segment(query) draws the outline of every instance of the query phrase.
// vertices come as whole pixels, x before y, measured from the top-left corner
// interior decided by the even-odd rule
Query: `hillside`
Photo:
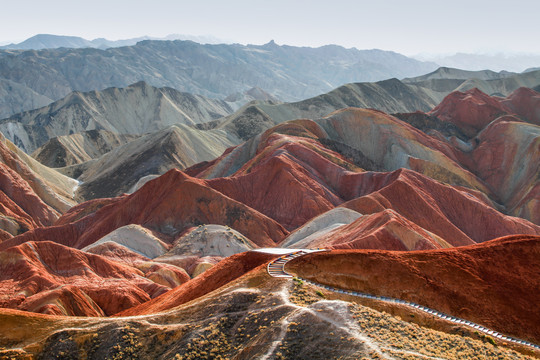
[[[0,78],[0,119],[5,118],[17,113],[42,107],[47,105],[53,101],[49,98],[39,94],[28,87],[12,81]]]
[[[358,298],[325,290],[303,282],[269,277],[263,265],[273,257],[259,253],[245,253],[230,258],[205,274],[147,303],[134,308],[131,313],[121,313],[129,316],[104,319],[49,316],[5,309],[0,309],[0,355],[15,358],[30,356],[48,357],[61,352],[64,356],[113,357],[168,359],[260,358],[295,359],[326,359],[338,356],[350,358],[427,358],[476,359],[480,358],[531,359],[536,355],[526,347],[512,345],[481,334],[464,325],[456,325],[401,305],[388,305],[383,302]],[[398,263],[391,252],[352,252],[348,259],[342,252],[332,252],[298,259],[295,264],[305,264],[305,268],[296,266],[295,271],[313,278],[310,272],[314,264],[322,264],[334,282],[335,266],[328,266],[333,260],[343,258],[349,264],[351,259],[358,258],[390,264],[395,272],[376,281],[386,292],[391,290],[392,279],[413,277],[422,289],[431,285],[426,279],[415,277],[405,263]],[[510,314],[519,319],[524,326],[518,327],[487,311],[481,313],[483,322],[503,327],[514,335],[536,340],[534,318],[521,317],[520,306]],[[511,271],[516,263],[512,257],[495,270],[498,278],[471,278],[471,285],[490,285],[497,281],[512,282],[513,290],[525,294],[536,282],[529,284],[514,280],[516,275]],[[447,254],[460,261],[472,254],[494,254],[493,246],[481,246]],[[421,265],[426,269],[438,266],[439,260],[411,258],[410,266]],[[452,284],[444,285],[448,273],[429,272],[430,276],[442,282],[443,290],[452,291]],[[459,296],[469,294],[469,288],[460,286],[451,298],[459,297],[457,305],[468,303]],[[505,298],[505,292],[499,287],[491,292],[498,301]],[[525,247],[534,248],[538,243],[537,239],[529,239],[528,244],[516,244],[517,249]],[[493,302],[485,302],[476,309],[487,310]]]
[[[161,175],[171,169],[184,169],[200,162],[212,160],[220,155],[228,148],[239,143],[238,139],[219,130],[200,130],[179,124],[140,137],[117,147],[101,156],[82,163],[58,169],[61,172],[82,182],[76,193],[78,198],[87,200],[97,198],[117,196],[128,191],[142,178],[149,175]]]
[[[105,130],[88,130],[76,134],[54,137],[33,152],[31,156],[46,166],[53,168],[58,168],[82,163],[99,157],[111,151],[117,147],[125,144],[139,137],[138,135],[120,134],[115,133]]]
[[[223,101],[212,100],[201,96],[182,93],[170,88],[155,88],[143,82],[139,82],[124,88],[111,88],[101,91],[94,91],[87,93],[74,92],[64,98],[45,107],[21,113],[0,121],[0,129],[9,139],[26,152],[31,153],[50,139],[54,137],[74,134],[89,130],[105,130],[119,134],[141,134],[159,130],[172,125],[181,124],[193,125],[213,120],[228,114],[233,110]]]
[[[540,319],[536,310],[540,283],[540,94],[528,87],[520,87],[503,97],[476,90],[456,91],[470,74],[446,68],[414,84],[396,80],[345,85],[321,96],[295,103],[281,103],[261,89],[239,92],[229,99],[235,106],[246,97],[258,98],[227,117],[205,121],[187,121],[211,114],[195,109],[185,122],[166,126],[165,120],[188,114],[170,101],[146,102],[141,99],[175,91],[138,83],[126,88],[73,95],[92,111],[98,105],[80,96],[102,98],[104,104],[122,103],[111,118],[93,116],[86,125],[72,108],[65,117],[80,126],[80,132],[51,138],[32,155],[48,164],[68,165],[54,170],[38,162],[2,136],[0,150],[0,359],[56,358],[123,359],[334,359],[531,359],[540,356]],[[516,74],[481,72],[479,82],[502,81],[517,86]],[[42,124],[69,131],[50,111]],[[89,124],[114,126],[114,130],[87,130]],[[203,109],[219,102],[197,97]],[[394,114],[366,107],[371,105],[400,112]],[[164,107],[175,116],[157,116]],[[145,133],[128,134],[138,129],[152,129]]]
[[[442,67],[431,73],[417,77],[402,80],[409,84],[415,84],[424,87],[428,87],[441,90],[446,89],[452,91],[456,90],[461,91],[466,91],[475,88],[489,95],[507,96],[512,92],[521,87],[533,88],[539,85],[540,77],[540,71],[536,70],[522,73],[514,73],[506,71],[495,72],[490,70],[476,71],[466,71],[450,68]],[[448,83],[451,83],[452,89],[448,89]]]
[[[344,250],[309,255],[291,261],[289,269],[301,277],[329,285],[412,301],[441,311],[445,313],[467,318],[474,322],[486,324],[488,327],[536,341],[540,340],[539,316],[529,305],[537,299],[536,289],[539,285],[537,276],[528,275],[539,270],[540,263],[535,259],[539,255],[540,237],[515,236],[486,242],[481,245],[431,251],[401,252]],[[341,271],[336,272],[336,264]],[[361,279],[356,275],[362,273]]]

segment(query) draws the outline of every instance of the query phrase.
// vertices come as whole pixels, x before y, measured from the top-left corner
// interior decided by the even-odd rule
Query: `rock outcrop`
[[[205,271],[224,258],[243,252],[257,248],[258,246],[243,235],[237,231],[227,226],[217,225],[201,225],[188,231],[179,238],[175,240],[174,244],[168,252],[154,259],[154,261],[167,263],[176,265],[185,269],[194,277]]]
[[[90,245],[81,250],[84,251],[90,252],[95,248],[103,244],[111,242],[124,246],[130,250],[139,254],[147,258],[152,259],[164,254],[168,249],[168,245],[155,236],[148,230],[139,225],[127,225],[116,229]]]

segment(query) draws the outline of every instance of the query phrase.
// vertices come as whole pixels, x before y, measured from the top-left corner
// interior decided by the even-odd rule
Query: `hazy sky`
[[[112,40],[130,38],[146,35],[161,37],[170,34],[210,35],[239,43],[263,44],[273,39],[279,44],[302,46],[319,46],[332,43],[362,49],[376,48],[396,51],[409,55],[421,53],[488,52],[515,52],[540,53],[538,19],[540,12],[540,0],[370,0],[193,0],[189,1],[175,0],[48,0],[0,0],[2,11],[0,15],[0,42],[18,42],[39,33],[80,36],[89,39],[104,37]]]

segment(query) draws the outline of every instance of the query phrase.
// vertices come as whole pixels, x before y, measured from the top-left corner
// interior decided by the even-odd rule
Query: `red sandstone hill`
[[[420,172],[437,180],[456,185],[462,185],[485,192],[490,192],[469,170],[462,167],[457,163],[456,150],[453,145],[434,137],[430,136],[393,116],[378,111],[366,109],[349,108],[332,113],[328,117],[314,121],[310,120],[298,120],[280,124],[243,144],[227,152],[214,161],[187,169],[186,173],[196,177],[208,179],[239,176],[247,174],[279,152],[286,153],[292,159],[297,158],[301,165],[315,167],[316,171],[308,170],[317,176],[317,172],[328,171],[320,168],[322,163],[331,163],[354,171],[360,168],[367,170],[390,171],[405,167]],[[291,149],[293,144],[297,147],[304,147],[303,151],[297,148],[295,152],[282,149],[288,145]],[[310,153],[315,153],[325,161],[314,160]]]
[[[504,215],[494,209],[491,201],[482,193],[474,190],[442,184],[414,171],[403,169],[392,172],[364,172],[342,156],[326,148],[316,140],[324,131],[312,121],[304,120],[280,125],[265,132],[258,141],[242,147],[252,148],[257,145],[250,158],[241,147],[224,154],[220,160],[188,171],[199,176],[231,172],[227,167],[239,168],[231,176],[207,180],[210,186],[272,218],[291,230],[300,227],[310,219],[340,205],[346,206],[363,214],[372,214],[391,209],[420,227],[440,237],[453,246],[466,245],[516,233],[540,234],[540,227],[525,220]],[[362,233],[357,230],[347,238],[347,246],[361,248],[368,243],[360,241],[355,244],[355,239],[359,240],[371,232],[366,230]],[[377,248],[397,248],[384,246],[384,240]],[[335,246],[342,242],[328,239]],[[423,240],[433,243],[429,236]],[[413,233],[417,233],[416,229],[408,229]]]
[[[60,219],[57,226],[35,230],[0,244],[0,249],[30,241],[51,240],[68,246],[83,248],[119,227],[130,224],[140,224],[162,235],[164,239],[170,241],[192,226],[200,224],[219,224],[231,226],[260,246],[273,246],[283,240],[287,233],[277,222],[290,229],[297,228],[310,219],[342,204],[363,214],[381,213],[386,209],[392,209],[406,220],[399,225],[409,224],[391,240],[383,226],[396,222],[383,222],[377,233],[387,239],[378,243],[377,248],[397,248],[385,241],[401,243],[410,235],[425,231],[434,234],[453,246],[466,245],[516,233],[540,234],[540,228],[522,219],[506,216],[495,210],[491,201],[480,192],[443,184],[413,171],[404,169],[385,173],[363,171],[340,154],[324,146],[322,136],[326,133],[321,126],[310,120],[302,120],[280,125],[267,131],[258,138],[226,153],[219,160],[187,170],[200,176],[210,173],[235,171],[231,176],[206,180],[197,179],[174,170],[155,180],[149,182],[134,194],[85,203],[74,208]],[[344,122],[349,128],[363,117],[373,117],[377,121],[397,127],[407,128],[410,136],[418,132],[396,119],[386,119],[387,115],[351,109],[350,113],[340,113],[330,119],[333,127],[344,133]],[[343,241],[331,240],[332,246],[364,247],[369,246],[362,239],[375,229],[372,222],[369,227],[356,227],[344,246]],[[411,249],[440,245],[441,240],[432,241],[428,235],[419,247],[410,244],[404,248]],[[447,157],[447,163],[455,167],[457,163]],[[415,158],[409,158],[410,165],[420,160]],[[415,139],[423,138],[417,134]]]
[[[505,105],[515,114],[529,122],[536,125],[540,125],[540,93],[537,92],[529,88],[523,87],[516,90],[505,99],[500,101]]]
[[[463,166],[470,168],[477,174],[492,191],[499,202],[505,205],[507,213],[528,219],[535,223],[540,225],[540,185],[538,181],[540,174],[540,127],[520,121],[514,116],[503,116],[490,123],[476,138],[476,147],[471,151],[464,151],[460,157]]]
[[[0,196],[2,199],[0,205],[2,208],[2,216],[9,218],[13,218],[20,226],[19,232],[23,232],[36,227],[51,225],[58,218],[59,214],[40,199],[24,179],[19,174],[3,164],[0,163]]]
[[[456,125],[466,134],[473,137],[490,123],[490,122],[503,115],[510,115],[515,114],[521,117],[525,121],[533,124],[540,125],[540,114],[537,109],[540,105],[540,94],[531,89],[525,88],[519,88],[506,98],[492,97],[475,88],[464,92],[455,91],[446,96],[444,100],[428,114],[433,115],[444,121],[450,122]]]
[[[316,253],[298,258],[290,262],[287,268],[298,276],[328,285],[411,301],[449,314],[476,322],[500,332],[524,338],[535,343],[540,343],[540,315],[537,308],[540,298],[540,236],[510,236],[471,246],[439,250],[407,252],[397,252],[370,250],[335,250],[330,252]]]
[[[76,203],[73,199],[74,188],[77,186],[77,181],[62,174],[41,164],[29,156],[9,141],[0,132],[0,164],[2,164],[4,169],[8,168],[12,171],[9,176],[13,178],[14,174],[17,174],[17,178],[18,186],[24,183],[24,186],[31,189],[35,196],[39,197],[39,199],[57,213],[63,213]],[[25,204],[24,198],[15,201],[24,201],[18,205],[24,208],[31,205]],[[36,201],[29,199],[30,202]]]
[[[323,147],[314,140],[276,134],[268,137],[260,154],[248,162],[232,176],[208,180],[210,186],[224,194],[255,209],[272,218],[290,230],[300,226],[313,217],[334,207],[344,201],[339,197],[338,189],[334,185],[340,175],[346,173],[347,169],[339,165],[344,165],[348,168],[356,168],[351,164],[347,163],[337,154]]]
[[[304,246],[361,249],[423,250],[451,246],[464,246],[511,234],[540,235],[540,227],[526,220],[505,215],[496,210],[499,201],[514,213],[536,219],[540,189],[536,179],[540,162],[538,126],[524,122],[515,116],[505,115],[491,122],[481,131],[471,149],[465,151],[455,144],[429,135],[394,117],[377,111],[361,109],[344,109],[318,121],[299,120],[281,124],[237,147],[228,149],[221,157],[211,162],[199,164],[183,172],[175,170],[147,183],[134,193],[109,199],[97,199],[73,207],[52,226],[36,228],[11,239],[2,232],[0,246],[6,259],[18,251],[24,253],[22,263],[28,262],[30,248],[52,246],[47,240],[66,246],[56,245],[76,269],[81,257],[90,256],[67,247],[82,249],[118,228],[131,224],[140,224],[169,245],[199,224],[218,224],[230,226],[259,246],[277,246],[287,235],[289,230],[300,229],[311,219],[341,205],[364,215],[347,224],[314,237]],[[22,294],[28,292],[26,279],[43,272],[41,282],[57,284],[55,288],[42,288],[26,299],[13,296],[34,311],[90,315],[111,314],[88,296],[84,283],[68,284],[56,279],[52,282],[38,265],[21,266],[21,273],[8,273],[3,285],[11,281],[21,287]],[[187,285],[139,307],[130,314],[160,311],[193,299],[228,282],[263,262],[246,255],[228,258]],[[534,92],[517,92],[503,101],[471,90],[463,99],[458,97],[453,108],[446,113],[472,125],[485,114],[496,116],[496,104],[524,115],[528,104],[536,102]],[[176,284],[162,275],[175,271],[169,265],[136,265],[149,260],[118,244],[104,243],[93,249],[102,261],[125,267],[169,289]],[[2,198],[3,211],[13,217],[18,216],[29,229],[48,224],[35,222],[40,214],[31,216],[17,204],[15,192]],[[146,294],[129,301],[120,311],[148,300],[151,295]],[[467,119],[461,105],[480,108],[471,112],[473,119]],[[126,277],[126,287],[136,287],[140,278]],[[235,270],[225,276],[218,271],[228,266],[230,260]],[[215,282],[211,287],[205,280],[207,276]],[[11,173],[8,169],[3,176],[8,180]],[[390,169],[394,171],[366,171]]]
[[[372,182],[379,185],[361,193],[342,206],[349,208],[364,214],[376,213],[388,209],[392,209],[417,225],[439,236],[454,246],[468,245],[477,242],[482,242],[506,235],[517,234],[525,234],[540,235],[540,227],[522,219],[504,215],[487,204],[483,199],[482,194],[466,189],[461,189],[440,183],[412,171],[403,169],[387,174],[381,173],[365,174],[378,180]]]
[[[39,198],[18,175],[0,163],[0,227],[2,231],[1,239],[5,240],[39,226],[50,225],[58,216],[56,212],[45,204]]]
[[[488,124],[499,116],[507,114],[512,111],[503,104],[497,98],[491,97],[476,88],[464,92],[455,91],[450,94],[436,107],[429,113],[444,121],[450,122],[458,126],[468,136],[473,137]]]
[[[435,249],[451,246],[448,242],[436,235],[427,231],[399,214],[393,210],[388,209],[375,213],[362,216],[351,223],[336,228],[319,236],[312,236],[308,243],[305,238],[300,244],[292,244],[291,246],[298,247],[336,249],[369,249],[402,250],[402,251]],[[316,226],[316,224],[312,224],[309,226]]]
[[[252,270],[279,256],[257,252],[245,252],[228,257],[221,261],[207,271],[188,282],[152,300],[119,313],[115,316],[130,316],[148,314],[152,314],[165,311],[198,298],[231,282]]]
[[[168,236],[174,236],[193,226],[201,224],[218,224],[230,226],[243,234],[260,246],[272,246],[284,238],[287,233],[279,224],[245,205],[234,200],[207,186],[204,181],[192,178],[177,170],[172,170],[157,179],[149,182],[134,194],[121,196],[112,200],[105,206],[100,207],[95,211],[72,223],[44,228],[39,228],[0,243],[0,250],[29,241],[50,240],[68,246],[80,249],[94,242],[121,226],[132,224],[138,224]],[[75,208],[77,214],[84,213],[84,205]],[[95,210],[94,201],[89,204]],[[68,212],[67,217],[71,216]]]
[[[540,94],[529,88],[519,88],[506,98],[491,97],[475,89],[463,93],[455,92],[449,95],[430,114],[437,116],[441,120],[451,122],[468,131],[469,136],[476,136],[469,144],[462,145],[452,140],[455,147],[455,156],[462,167],[468,169],[482,180],[489,190],[491,198],[505,207],[506,213],[528,219],[540,225],[540,190],[538,180],[540,173],[540,105]]]
[[[349,173],[341,179],[343,188],[348,189],[347,198],[353,199],[339,205],[365,215],[348,224],[324,233],[317,237],[311,236],[308,242],[302,240],[302,247],[315,248],[319,247],[334,248],[404,250],[415,250],[453,246],[464,246],[511,234],[525,234],[540,235],[540,227],[523,219],[504,215],[493,208],[484,199],[484,195],[469,189],[461,189],[443,184],[410,170],[402,169],[388,173],[380,173],[368,172],[355,174]],[[306,227],[317,228],[317,224],[307,223],[295,231],[301,231]],[[290,243],[286,238],[285,243]]]
[[[169,291],[170,287],[162,285],[163,281],[156,281],[157,269],[149,269],[142,271],[136,267],[109,260],[102,256],[87,253],[48,241],[29,242],[0,252],[0,306],[34,312],[58,315],[89,316],[111,315],[115,313],[146,302],[152,298]],[[190,278],[179,269],[163,264],[154,264],[158,267],[165,268],[170,272],[175,272],[175,277],[183,283]]]
[[[60,214],[49,204],[56,204],[52,200],[55,196],[53,191],[49,188],[44,180],[26,164],[20,156],[8,146],[15,146],[8,142],[0,135],[0,239],[7,239],[37,227],[52,225]]]

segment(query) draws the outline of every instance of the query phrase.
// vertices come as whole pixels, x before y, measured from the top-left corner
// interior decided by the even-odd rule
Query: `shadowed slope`
[[[156,88],[141,81],[125,88],[111,88],[101,91],[93,91],[86,93],[74,92],[59,100],[45,107],[21,113],[0,121],[0,130],[11,140],[27,153],[31,153],[54,137],[73,134],[88,130],[105,130],[119,134],[142,134],[159,130],[177,124],[194,124],[213,120],[219,117],[229,114],[232,110],[224,101],[208,99],[202,96],[185,93],[169,88]]]
[[[59,136],[51,139],[33,152],[32,156],[41,163],[52,168],[58,168],[82,163],[101,156],[117,147],[136,139],[139,135],[118,134],[104,130],[90,130],[81,132],[76,134]]]
[[[127,191],[143,177],[149,175],[161,175],[171,169],[176,168],[181,170],[196,163],[213,159],[219,156],[229,147],[237,143],[239,140],[219,130],[199,130],[183,125],[175,125],[144,136],[118,147],[96,159],[77,165],[61,169],[62,172],[72,174],[79,180],[83,182],[77,191],[77,195],[83,199],[88,199],[117,196]]]

